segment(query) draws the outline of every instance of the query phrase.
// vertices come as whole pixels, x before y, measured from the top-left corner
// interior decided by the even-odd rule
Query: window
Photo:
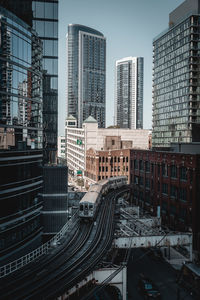
[[[173,165],[170,167],[171,171],[170,169],[171,173],[171,177],[173,178],[177,178],[177,167],[174,165]]]
[[[128,157],[126,157],[126,162],[128,162]]]
[[[134,176],[134,184],[138,184],[139,182],[139,177],[138,176]]]
[[[106,162],[108,162],[108,157],[106,157]]]
[[[134,159],[134,169],[138,169],[138,160],[136,159]]]
[[[112,140],[112,145],[115,145],[115,140]]]
[[[146,172],[150,172],[150,165],[149,161],[145,161],[145,170]]]
[[[186,167],[180,167],[180,179],[183,180],[187,180],[187,171]]]
[[[108,172],[108,167],[106,165],[106,172]]]
[[[99,168],[99,172],[101,172],[101,165]]]
[[[180,188],[179,191],[179,199],[182,201],[187,201],[187,192],[186,188]]]
[[[139,162],[139,169],[142,170],[143,170],[144,165],[143,167],[143,161],[141,159]]]
[[[139,185],[142,186],[143,186],[143,177],[141,175],[139,178]]]
[[[145,180],[145,186],[148,190],[150,187],[150,180],[151,179],[147,178]]]
[[[101,157],[99,157],[99,162],[101,162]]]
[[[168,193],[168,184],[164,183],[162,185],[162,193],[167,195]]]
[[[177,198],[177,187],[173,185],[171,185],[170,190],[170,196],[176,198]]]

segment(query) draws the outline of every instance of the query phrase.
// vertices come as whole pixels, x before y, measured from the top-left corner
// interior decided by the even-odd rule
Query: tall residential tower
[[[200,36],[200,0],[186,0],[169,15],[169,28],[154,39],[153,46],[153,118],[152,147],[169,147],[171,142],[186,143],[200,141],[200,48],[199,44]]]
[[[68,27],[67,42],[67,116],[71,115],[77,118],[78,122],[78,127],[82,126],[83,121],[91,115],[97,120],[99,127],[105,127],[105,102],[106,70],[106,40],[102,33],[91,28],[85,26],[74,24],[70,24]]]
[[[120,60],[116,61],[116,70],[115,105],[115,124],[121,128],[139,129],[143,128],[143,57],[127,57]]]

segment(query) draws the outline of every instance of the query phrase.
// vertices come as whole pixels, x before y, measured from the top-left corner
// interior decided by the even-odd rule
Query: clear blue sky
[[[151,128],[152,112],[152,41],[154,37],[168,27],[168,17],[170,12],[183,2],[183,0],[59,0],[59,75],[58,98],[59,103],[58,110],[58,135],[64,134],[64,123],[66,116],[66,36],[68,23],[77,23],[91,27],[102,32],[106,38],[107,42],[106,73],[106,126],[113,124],[114,108],[114,87],[115,61],[124,57],[131,56],[144,56],[144,128]]]

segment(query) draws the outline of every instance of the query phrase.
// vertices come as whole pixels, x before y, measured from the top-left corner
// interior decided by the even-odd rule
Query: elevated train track
[[[115,203],[115,194],[119,192],[112,192],[106,195],[100,209],[95,224],[91,222],[86,224],[82,224],[78,223],[78,226],[71,241],[68,243],[63,242],[63,244],[59,246],[59,251],[54,253],[50,253],[47,257],[36,264],[17,273],[6,277],[1,280],[0,290],[1,298],[6,300],[13,299],[17,300],[20,299],[54,299],[65,292],[77,282],[91,271],[101,260],[109,248],[112,242],[114,228],[113,227],[114,222],[113,222]]]

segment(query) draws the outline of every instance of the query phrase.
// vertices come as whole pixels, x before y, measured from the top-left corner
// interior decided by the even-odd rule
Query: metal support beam
[[[192,234],[190,233],[182,233],[184,234],[178,233],[180,234],[168,234],[164,235],[144,236],[123,237],[115,238],[115,239],[113,243],[115,248],[136,248],[143,247],[166,246],[185,245],[189,245],[190,247],[190,256],[192,259]]]

